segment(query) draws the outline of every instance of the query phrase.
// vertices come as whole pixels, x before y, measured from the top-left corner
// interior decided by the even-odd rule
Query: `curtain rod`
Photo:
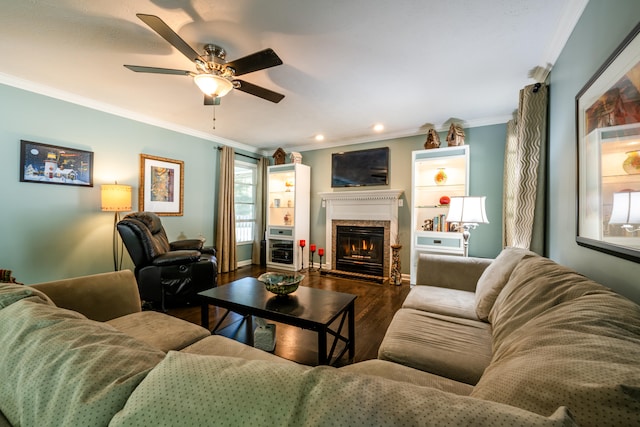
[[[234,152],[235,155],[246,157],[257,161],[261,159],[256,157],[255,157],[241,153],[236,153]],[[221,151],[222,149],[222,147],[217,147],[218,151]]]

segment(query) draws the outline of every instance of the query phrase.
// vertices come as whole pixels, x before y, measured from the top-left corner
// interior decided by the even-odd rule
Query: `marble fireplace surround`
[[[354,191],[324,192],[318,193],[322,200],[326,213],[326,262],[322,267],[331,270],[335,263],[335,235],[337,225],[376,226],[385,228],[385,244],[383,274],[386,279],[391,269],[390,245],[396,238],[398,234],[398,216],[399,200],[404,190],[370,190],[368,191]]]

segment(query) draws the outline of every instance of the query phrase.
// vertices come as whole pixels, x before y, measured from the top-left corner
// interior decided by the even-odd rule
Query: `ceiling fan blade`
[[[141,20],[189,59],[194,62],[198,61],[207,62],[190,46],[161,19],[155,15],[139,14],[135,14]]]
[[[204,97],[204,105],[220,105],[220,97],[215,97],[208,95],[205,94]]]
[[[235,75],[237,76],[283,64],[282,60],[277,55],[273,50],[269,48],[226,63],[227,67],[232,67],[235,71]]]
[[[236,89],[272,102],[277,103],[281,101],[285,97],[283,95],[262,87],[240,80],[234,80],[234,84],[235,82],[239,83],[239,86],[236,86]]]
[[[189,71],[182,70],[161,68],[153,67],[142,66],[128,65],[123,66],[135,72],[152,73],[162,74],[181,75],[190,75],[193,74]]]

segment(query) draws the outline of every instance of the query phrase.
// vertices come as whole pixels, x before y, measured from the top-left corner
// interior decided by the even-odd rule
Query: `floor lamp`
[[[120,212],[124,212],[131,211],[132,187],[127,185],[120,185],[116,183],[114,184],[103,184],[101,187],[101,207],[102,211],[107,211],[114,212],[113,237],[113,255],[114,271],[121,270],[123,253],[122,243],[118,244],[117,224],[120,220]]]
[[[449,210],[447,216],[446,221],[456,223],[463,227],[464,257],[468,257],[468,243],[470,235],[470,230],[475,229],[478,224],[484,224],[489,223],[486,213],[485,206],[486,197],[482,196],[478,197],[474,196],[459,196],[450,198]]]

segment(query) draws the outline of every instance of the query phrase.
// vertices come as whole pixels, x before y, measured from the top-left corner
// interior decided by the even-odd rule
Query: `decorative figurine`
[[[274,153],[273,156],[275,165],[278,165],[285,164],[286,160],[286,153],[282,148],[278,148]]]
[[[445,168],[438,168],[438,170],[434,177],[434,182],[438,185],[442,185],[446,183],[448,177],[445,171]]]
[[[425,149],[430,149],[439,148],[440,146],[440,139],[438,133],[435,131],[436,130],[432,128],[428,130],[427,134],[427,138],[425,143],[424,146]]]
[[[290,157],[291,164],[292,163],[302,163],[302,155],[298,152],[291,152],[289,157]]]
[[[464,145],[464,141],[465,135],[463,128],[459,125],[452,123],[450,126],[446,139],[448,146],[459,146]]]

